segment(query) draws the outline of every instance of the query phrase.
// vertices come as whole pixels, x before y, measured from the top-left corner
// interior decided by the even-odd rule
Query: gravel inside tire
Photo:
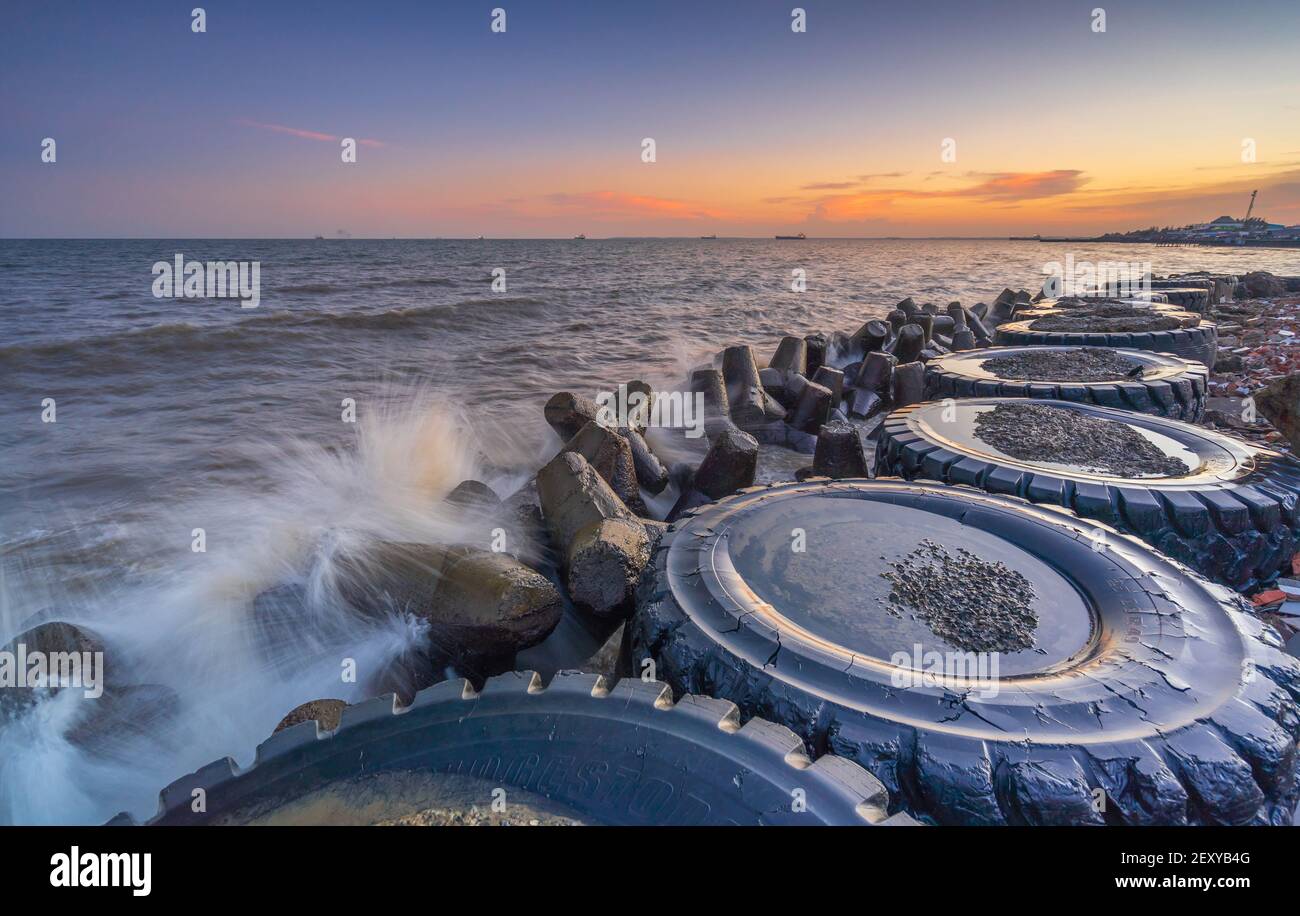
[[[1300,518],[1297,514],[1297,493],[1300,489],[1300,462],[1289,456],[1203,428],[1163,418],[1077,402],[1041,401],[1045,405],[1124,423],[1190,465],[1191,471],[1183,476],[1120,478],[1102,475],[1047,460],[1019,460],[978,439],[974,418],[1012,400],[976,397],[956,402],[947,410],[941,402],[923,403],[895,411],[883,422],[877,443],[875,475],[961,484],[1062,507],[1136,535],[1169,556],[1214,580],[1248,593],[1273,580],[1288,566],[1300,543]]]
[[[966,488],[887,481],[818,481],[752,488],[696,511],[670,526],[640,587],[632,637],[634,652],[651,658],[678,692],[709,691],[732,700],[747,712],[782,721],[813,747],[849,756],[880,777],[897,806],[942,824],[1289,824],[1295,803],[1300,662],[1281,651],[1280,638],[1229,591],[1197,578],[1135,539],[1055,510]],[[890,586],[878,573],[926,539],[1006,563],[1026,577],[1039,599],[1038,648],[1005,656],[994,691],[940,667],[937,678],[917,681],[919,658],[942,653],[944,642],[915,619],[894,618],[871,600]],[[791,549],[791,525],[806,532],[806,550]],[[1097,531],[1106,531],[1105,548],[1092,549]]]
[[[985,367],[988,361],[999,357],[1060,352],[1078,352],[1081,347],[995,347],[943,355],[929,361],[926,366],[927,399],[986,397],[1029,398],[1072,401],[1129,410],[1191,422],[1198,422],[1204,417],[1209,371],[1204,364],[1172,355],[1118,348],[1114,353],[1143,368],[1142,376],[1101,382],[1064,381],[1047,377],[1032,380],[1006,377]]]
[[[159,811],[149,824],[245,823],[328,786],[390,773],[422,773],[475,778],[486,785],[545,799],[575,813],[582,822],[609,825],[720,825],[743,824],[829,825],[912,824],[911,818],[888,816],[886,792],[877,778],[845,758],[827,754],[810,759],[791,730],[754,717],[742,724],[735,704],[702,696],[685,696],[675,703],[667,684],[624,678],[611,687],[598,675],[562,671],[546,686],[534,672],[517,672],[489,678],[478,693],[464,680],[445,681],[419,692],[410,707],[395,707],[392,694],[345,708],[338,730],[321,732],[313,720],[280,731],[258,746],[254,764],[242,770],[226,757],[176,781],[161,791]],[[206,812],[196,813],[190,808],[195,789],[206,792]],[[477,802],[490,810],[494,798],[487,794]],[[134,823],[124,813],[112,823]]]
[[[1171,354],[1211,366],[1217,356],[1217,327],[1210,321],[1201,321],[1196,327],[1171,329],[1165,331],[1126,333],[1096,331],[1092,332],[1042,331],[1029,328],[1034,318],[1027,321],[1014,321],[998,327],[994,343],[1005,346],[1099,346],[1140,350]]]

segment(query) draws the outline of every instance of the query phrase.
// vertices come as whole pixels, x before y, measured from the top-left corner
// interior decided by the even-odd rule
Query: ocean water
[[[159,786],[227,753],[245,764],[285,711],[320,695],[361,699],[339,688],[339,653],[376,665],[420,634],[401,618],[360,622],[313,598],[315,640],[258,653],[248,623],[250,602],[262,590],[293,581],[314,588],[335,552],[392,540],[454,542],[464,522],[441,499],[460,480],[476,476],[506,495],[560,447],[541,416],[546,398],[562,389],[591,395],[638,377],[658,388],[680,389],[689,370],[732,343],[753,343],[767,356],[783,334],[853,329],[909,294],[919,301],[990,301],[1004,286],[1037,288],[1048,261],[1149,262],[1157,274],[1195,270],[1300,274],[1300,252],[994,241],[688,240],[421,241],[0,241],[0,644],[44,617],[81,622],[104,638],[108,666],[128,671],[133,682],[165,685],[178,700],[170,714],[88,749],[66,737],[86,710],[70,690],[0,729],[0,823],[98,822],[123,809],[151,814]],[[246,310],[234,299],[155,298],[151,266],[186,259],[260,261],[261,304]],[[806,272],[807,290],[790,290],[796,269]],[[191,550],[196,528],[205,531],[206,552]],[[343,422],[345,398],[355,403],[355,422]],[[497,269],[504,270],[505,292],[491,287]]]

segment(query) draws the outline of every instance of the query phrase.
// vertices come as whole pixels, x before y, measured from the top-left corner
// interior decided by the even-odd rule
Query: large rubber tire
[[[1249,593],[1287,569],[1300,544],[1300,515],[1296,498],[1300,487],[1300,464],[1294,458],[1203,428],[1142,414],[1071,402],[1051,401],[1043,403],[1125,423],[1174,439],[1202,460],[1201,467],[1185,477],[1124,479],[1064,470],[1058,465],[1023,462],[955,434],[958,427],[966,427],[965,414],[998,404],[998,398],[961,400],[945,420],[943,403],[929,402],[895,410],[882,424],[877,443],[875,474],[969,485],[989,492],[1015,495],[1034,502],[1063,506],[1086,518],[1095,519],[1140,537],[1161,551],[1216,581]]]
[[[418,693],[411,706],[395,710],[392,694],[346,708],[337,731],[320,733],[314,720],[278,732],[258,747],[255,762],[243,771],[226,757],[172,783],[160,794],[160,810],[149,824],[238,823],[336,782],[384,773],[417,771],[474,776],[489,786],[511,786],[551,800],[601,825],[731,824],[830,824],[909,823],[908,818],[888,818],[886,792],[879,781],[849,760],[831,755],[808,760],[797,737],[787,729],[755,718],[741,725],[734,703],[688,695],[675,704],[666,683],[623,679],[609,689],[599,675],[561,672],[546,687],[534,672],[517,672],[489,678],[479,693],[463,680],[441,682]],[[206,791],[206,812],[191,811],[194,789]]]
[[[1175,305],[1183,310],[1200,314],[1205,314],[1210,306],[1210,293],[1204,288],[1167,288],[1160,291],[1167,299],[1170,304]]]
[[[1099,525],[1015,499],[960,488],[887,481],[816,481],[754,488],[700,509],[670,527],[639,590],[632,642],[680,692],[710,691],[737,702],[744,711],[785,722],[813,747],[852,757],[883,780],[896,804],[944,824],[1290,824],[1295,800],[1300,662],[1280,650],[1280,639],[1227,590],[1193,576],[1136,540],[1108,529],[1105,549],[1091,549]],[[798,498],[867,499],[863,513],[912,513],[1027,555],[1068,583],[1095,618],[1095,630],[1083,652],[1049,669],[1001,679],[996,697],[981,695],[962,682],[897,686],[898,668],[890,656],[864,654],[792,622],[787,612],[814,613],[819,604],[787,608],[780,597],[738,570],[736,538],[753,527],[809,524],[806,552],[782,551],[780,563],[801,563],[818,555],[819,545],[844,542],[846,531],[816,527],[827,499],[813,500],[800,512]],[[881,522],[854,529],[853,535],[871,534],[858,552],[865,582],[886,545],[940,535]]]
[[[1038,350],[1069,351],[1074,347],[993,347],[944,355],[931,360],[926,365],[926,395],[929,399],[983,397],[1005,397],[1062,400],[1119,408],[1192,422],[1201,420],[1204,413],[1209,371],[1203,364],[1171,355],[1134,350],[1119,350],[1120,355],[1145,366],[1144,377],[1110,382],[1061,382],[1042,380],[1007,379],[983,368],[984,360]]]
[[[1217,356],[1217,328],[1212,322],[1202,321],[1195,327],[1174,329],[1165,331],[1136,333],[1039,331],[1029,328],[1030,321],[1014,321],[1000,326],[996,331],[995,344],[1005,346],[1098,346],[1141,350],[1171,354],[1212,366]]]

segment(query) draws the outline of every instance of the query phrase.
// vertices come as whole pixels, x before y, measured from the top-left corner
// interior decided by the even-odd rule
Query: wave
[[[456,281],[445,278],[399,278],[385,280],[339,283],[320,282],[276,287],[271,292],[278,293],[324,295],[353,292],[362,289],[407,288],[431,287],[448,288],[458,285]]]
[[[279,327],[290,333],[310,333],[323,328],[336,327],[354,330],[386,330],[405,329],[442,330],[460,329],[476,323],[494,325],[507,318],[514,320],[540,315],[548,305],[545,300],[529,297],[479,298],[374,311],[329,312],[318,310],[269,310],[228,324],[203,325],[187,322],[171,322],[119,332],[32,345],[17,344],[0,347],[0,367],[17,368],[28,362],[41,363],[55,360],[93,356],[96,364],[115,369],[114,358],[143,353],[154,355],[205,352],[224,345],[262,346],[268,343],[264,330]]]

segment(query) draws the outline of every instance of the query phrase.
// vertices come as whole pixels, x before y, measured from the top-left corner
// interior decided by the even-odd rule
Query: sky
[[[891,2],[673,2],[466,2],[206,2],[206,32],[194,33],[192,11],[200,2],[5,0],[0,6],[0,237],[371,237],[766,236],[803,231],[812,237],[1091,234],[1244,215],[1251,191],[1260,190],[1255,214],[1287,225],[1300,223],[1300,3],[1290,0],[1227,3],[1198,0]],[[342,161],[343,138],[358,140],[355,163]],[[792,30],[795,3],[805,11],[806,32]],[[505,32],[491,31],[496,7],[505,10]],[[42,161],[44,139],[55,140],[55,162]],[[643,161],[645,139],[654,140],[654,162]],[[1094,31],[1098,6],[1105,10],[1105,31]]]

